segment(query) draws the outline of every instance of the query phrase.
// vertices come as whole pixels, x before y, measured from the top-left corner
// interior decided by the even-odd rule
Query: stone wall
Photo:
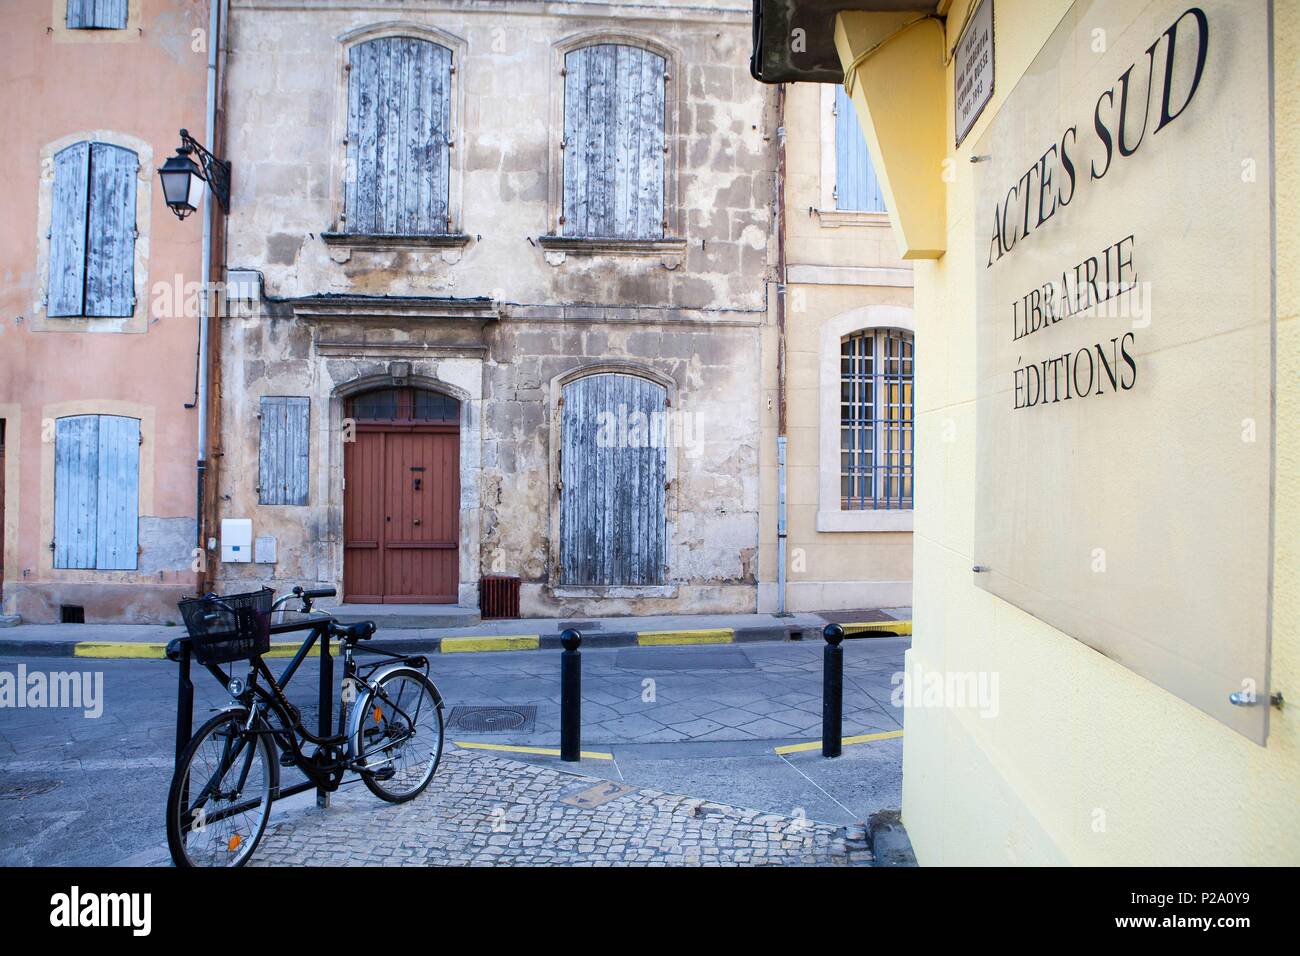
[[[771,92],[747,76],[749,10],[666,3],[648,20],[643,6],[610,4],[595,18],[578,8],[525,2],[366,4],[308,10],[279,8],[270,2],[234,6],[228,88],[229,153],[236,169],[229,234],[229,267],[255,269],[264,275],[264,296],[222,322],[220,515],[253,518],[255,535],[277,536],[277,565],[221,564],[220,585],[309,582],[342,588],[342,397],[361,383],[383,384],[397,372],[462,399],[460,603],[474,603],[481,572],[518,574],[525,615],[753,610],[757,576],[761,327],[768,321],[774,156]],[[556,458],[560,378],[591,365],[643,372],[667,385],[675,411],[688,415],[691,442],[669,450],[667,587],[591,593],[558,588]],[[470,237],[461,247],[420,245],[377,248],[320,238],[338,228],[344,159],[345,43],[393,20],[424,30],[455,51],[451,226]],[[540,241],[557,232],[561,48],[578,36],[652,43],[669,57],[666,241],[648,249],[575,247]],[[307,507],[257,505],[258,402],[262,394],[311,396],[311,495]],[[388,308],[381,296],[421,297],[415,305]]]

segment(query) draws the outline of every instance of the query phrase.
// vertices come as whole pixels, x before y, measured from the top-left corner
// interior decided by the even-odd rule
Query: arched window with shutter
[[[355,44],[348,50],[348,174],[345,191],[345,232],[355,235],[389,235],[404,236],[445,235],[451,232],[449,201],[449,154],[451,139],[452,51],[434,41],[408,36],[383,36]]]
[[[666,506],[667,448],[663,430],[668,395],[664,386],[637,375],[604,372],[586,375],[562,385],[560,472],[560,580],[570,586],[654,586],[663,584],[666,558]]]
[[[569,51],[564,57],[563,202],[560,233],[566,237],[661,239],[665,233],[665,88],[668,60],[651,50],[623,43],[597,43]]]

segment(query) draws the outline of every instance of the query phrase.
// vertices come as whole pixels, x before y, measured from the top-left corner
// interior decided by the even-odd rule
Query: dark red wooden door
[[[353,603],[456,603],[458,593],[459,483],[459,429],[454,423],[434,425],[358,424],[355,440],[346,446],[344,512],[345,542],[344,588],[346,600]]]

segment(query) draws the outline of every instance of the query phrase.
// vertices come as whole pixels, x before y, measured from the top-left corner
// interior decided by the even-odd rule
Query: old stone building
[[[774,95],[745,72],[750,12],[742,5],[436,0],[302,4],[247,0],[232,5],[226,107],[234,186],[229,226],[230,312],[220,331],[219,591],[260,583],[336,585],[344,601],[478,605],[478,579],[489,572],[521,577],[524,615],[752,611],[757,601],[762,327],[769,322],[775,156]]]

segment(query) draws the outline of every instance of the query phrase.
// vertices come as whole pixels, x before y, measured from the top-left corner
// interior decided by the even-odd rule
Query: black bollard
[[[581,655],[580,651],[581,635],[578,630],[570,628],[560,634],[563,649],[561,657],[561,760],[571,762],[580,761],[581,737]]]
[[[823,757],[839,757],[842,751],[843,677],[843,650],[840,645],[844,638],[844,628],[838,624],[829,624],[824,628],[823,635],[825,639],[823,677],[822,751]]]
[[[330,634],[328,626],[322,624],[317,630],[320,646],[320,683],[318,697],[318,732],[321,737],[327,737],[332,733],[333,693],[333,660],[330,647]],[[322,787],[318,787],[316,800],[318,808],[328,809],[331,802],[331,793]]]
[[[194,687],[191,676],[191,647],[188,639],[175,639],[167,645],[167,657],[179,663],[176,733],[176,761],[179,761],[181,752],[189,742],[192,734]]]

